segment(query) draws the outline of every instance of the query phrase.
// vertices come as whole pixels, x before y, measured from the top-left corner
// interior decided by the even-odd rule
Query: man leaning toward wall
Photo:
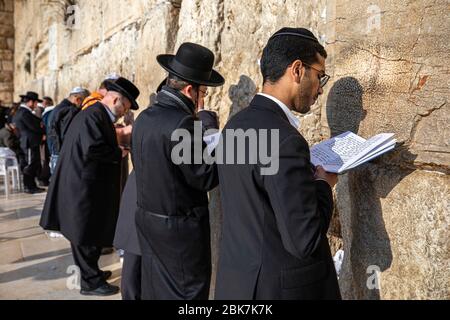
[[[261,162],[256,165],[218,164],[223,216],[223,229],[216,285],[216,299],[340,299],[338,283],[326,235],[333,209],[332,187],[337,183],[337,175],[327,173],[321,168],[312,168],[308,144],[298,131],[299,122],[291,111],[307,113],[323,91],[323,87],[329,78],[325,73],[326,51],[311,32],[302,28],[283,28],[272,36],[264,49],[261,64],[261,69],[264,81],[262,93],[257,95],[249,106],[231,119],[224,130],[279,130],[279,149],[275,150],[267,143],[266,150],[272,150],[273,159],[278,157],[278,172],[263,175]],[[223,143],[228,145],[228,136],[224,134]],[[258,144],[261,148],[261,139],[258,134]],[[226,160],[228,149],[224,147]],[[250,150],[247,143],[245,153]]]
[[[180,47],[176,55],[158,55],[158,62],[169,74],[168,82],[158,94],[154,105],[141,113],[135,124],[132,140],[132,158],[136,173],[137,199],[136,225],[142,257],[142,278],[141,297],[145,300],[191,300],[208,298],[211,272],[210,231],[207,193],[218,184],[216,165],[202,161],[194,163],[192,157],[188,155],[190,161],[178,165],[172,157],[172,153],[177,143],[172,140],[172,134],[178,130],[189,135],[191,151],[193,151],[194,140],[197,139],[201,147],[203,137],[201,128],[198,136],[194,137],[195,120],[200,117],[204,121],[216,119],[214,113],[202,111],[207,86],[221,86],[224,82],[223,77],[213,69],[214,55],[209,49],[193,43],[184,43]],[[207,146],[203,143],[202,151]],[[213,126],[217,127],[217,120]]]
[[[81,294],[106,296],[116,294],[120,289],[105,282],[111,275],[110,271],[105,272],[99,269],[98,263],[102,247],[111,247],[112,245],[119,207],[120,195],[120,175],[121,159],[129,153],[118,146],[114,127],[114,123],[130,109],[137,110],[138,106],[136,102],[139,92],[135,85],[125,78],[120,78],[114,83],[107,83],[107,92],[104,98],[84,111],[77,114],[67,132],[45,203],[40,223],[45,230],[60,231],[71,243],[72,252],[75,263],[80,269],[81,275]]]
[[[88,90],[80,87],[76,87],[70,92],[68,98],[64,99],[60,104],[56,106],[52,112],[52,116],[50,124],[50,133],[48,138],[52,147],[50,151],[51,155],[51,161],[50,168],[52,173],[55,171],[56,165],[64,140],[66,134],[72,121],[79,111],[83,100],[90,94]]]

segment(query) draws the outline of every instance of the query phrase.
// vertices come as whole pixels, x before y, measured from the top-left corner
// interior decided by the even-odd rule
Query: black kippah
[[[315,42],[318,43],[318,40],[316,38],[309,36],[298,33],[290,32],[282,32],[275,34],[268,40],[270,41],[276,37],[280,36],[284,36],[285,35],[301,37]]]

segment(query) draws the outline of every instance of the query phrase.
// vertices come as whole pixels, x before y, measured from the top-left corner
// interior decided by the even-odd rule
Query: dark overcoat
[[[211,271],[210,229],[207,192],[218,185],[217,168],[215,164],[209,165],[203,162],[196,164],[175,164],[172,158],[172,151],[178,143],[172,141],[171,137],[175,130],[184,129],[192,138],[194,134],[194,122],[196,118],[193,103],[179,92],[165,86],[158,95],[156,104],[141,113],[134,126],[132,140],[132,160],[136,172],[137,192],[137,202],[136,223],[142,255],[143,266],[142,299],[208,299]],[[201,146],[205,148],[200,131],[199,141]]]
[[[123,191],[121,200],[119,214],[114,241],[114,247],[124,250],[135,255],[141,255],[141,250],[139,244],[135,221],[135,216],[137,208],[136,174],[134,170],[133,170],[126,181],[126,184]],[[202,111],[198,113],[198,117],[202,124],[203,130],[216,129],[218,128],[218,120],[216,114],[210,111]]]
[[[75,104],[71,103],[68,99],[64,99],[60,104],[56,106],[52,113],[50,124],[49,136],[48,138],[52,147],[51,153],[56,155],[60,153],[64,139],[70,125],[74,118],[80,111],[80,110]]]
[[[37,117],[29,110],[23,107],[19,107],[16,113],[13,118],[13,122],[16,127],[18,131],[20,142],[20,146],[23,152],[27,153],[27,149],[38,147],[41,143],[45,130],[41,124],[41,119]]]
[[[135,255],[141,255],[141,252],[139,244],[135,222],[135,215],[137,208],[137,202],[136,179],[135,171],[133,170],[129,176],[125,185],[122,195],[120,206],[118,222],[117,223],[114,241],[114,247],[118,249],[122,249]]]
[[[76,115],[67,131],[55,171],[50,184],[41,219],[40,224],[46,230],[60,231],[72,244],[78,245],[101,246],[112,246],[118,213],[120,198],[120,180],[121,150],[118,145],[113,123],[104,105],[99,102],[86,110]]]

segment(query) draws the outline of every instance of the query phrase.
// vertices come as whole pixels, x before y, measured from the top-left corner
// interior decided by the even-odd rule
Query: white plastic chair
[[[12,179],[12,186],[13,190],[17,190],[21,192],[23,190],[21,180],[21,173],[19,167],[18,162],[16,158],[8,158],[7,161],[7,171],[8,175],[10,175]]]
[[[3,177],[3,182],[5,190],[5,194],[7,199],[9,198],[9,177],[6,163],[7,161],[8,160],[4,158],[0,158],[0,176]]]
[[[3,179],[6,197],[8,198],[10,193],[10,186],[9,182],[12,181],[12,186],[13,190],[23,191],[22,190],[21,175],[17,159],[13,151],[7,148],[0,148],[0,176],[3,176]]]

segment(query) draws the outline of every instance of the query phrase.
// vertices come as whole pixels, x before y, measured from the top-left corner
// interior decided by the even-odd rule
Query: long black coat
[[[333,207],[332,190],[325,181],[314,181],[308,144],[298,131],[292,127],[282,109],[270,99],[257,95],[249,106],[230,120],[224,129],[279,129],[279,169],[277,174],[262,176],[260,170],[263,165],[218,165],[223,213],[223,229],[216,285],[216,299],[255,299],[259,300],[274,299],[339,299],[340,295],[335,271],[326,234],[331,217]],[[224,134],[223,141],[227,145],[227,138]],[[247,144],[246,153],[250,152]]]
[[[71,123],[74,118],[80,110],[75,104],[71,103],[68,99],[64,99],[59,105],[57,105],[53,111],[52,118],[50,125],[50,134],[48,138],[51,140],[51,144],[54,149],[49,151],[53,154],[59,154],[61,150],[64,138]]]
[[[187,129],[193,136],[195,115],[193,103],[177,91],[164,87],[157,97],[157,103],[140,114],[134,126],[132,141],[132,158],[136,173],[138,209],[136,215],[136,223],[143,261],[142,299],[208,299],[211,271],[210,232],[207,192],[218,185],[217,169],[216,165],[198,164],[185,164],[177,165],[172,162],[171,153],[177,142],[171,142],[171,136],[175,129]]]
[[[135,255],[141,255],[141,250],[139,244],[135,221],[135,216],[137,208],[136,174],[134,170],[130,173],[123,191],[120,205],[119,216],[117,223],[114,241],[114,247],[124,250]],[[198,117],[202,122],[203,130],[216,129],[218,128],[218,123],[216,113],[209,111],[202,111],[198,113]]]
[[[124,250],[135,255],[141,255],[141,252],[139,244],[135,222],[135,215],[137,208],[136,175],[134,169],[129,176],[123,191],[120,205],[119,216],[117,223],[114,241],[114,247],[120,249]]]
[[[19,133],[20,139],[20,146],[24,153],[27,149],[39,146],[42,140],[43,134],[45,133],[45,129],[41,125],[41,120],[37,117],[29,110],[20,106],[13,118],[13,122],[17,128]]]
[[[77,114],[67,132],[54,175],[53,175],[45,203],[40,223],[45,230],[61,231],[63,235],[75,245],[108,246],[112,245],[119,207],[120,195],[120,174],[121,152],[117,142],[114,126],[104,106],[100,102],[84,111]]]

